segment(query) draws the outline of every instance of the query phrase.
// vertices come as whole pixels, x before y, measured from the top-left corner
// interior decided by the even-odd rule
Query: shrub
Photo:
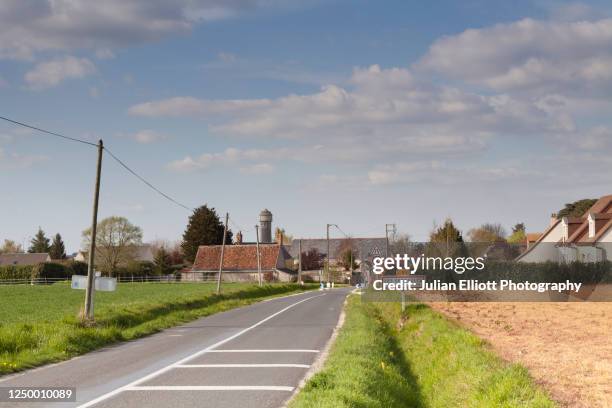
[[[460,279],[476,279],[482,281],[508,279],[515,281],[546,282],[564,282],[568,280],[575,282],[590,283],[612,283],[612,263],[608,261],[595,263],[574,262],[570,263],[560,263],[552,262],[532,263],[505,261],[487,261],[483,270],[472,270],[460,275],[450,271],[438,270],[420,271],[419,273],[433,279],[440,279],[448,281],[456,281]]]
[[[7,265],[3,266],[0,266],[0,279],[6,280],[27,279],[31,279],[32,271],[35,265]]]

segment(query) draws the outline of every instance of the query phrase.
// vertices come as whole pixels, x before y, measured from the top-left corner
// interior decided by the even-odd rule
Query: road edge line
[[[287,408],[289,404],[304,387],[309,380],[317,373],[322,370],[332,347],[336,340],[338,335],[346,320],[346,307],[349,297],[355,293],[353,291],[346,296],[342,306],[342,310],[339,316],[338,321],[330,338],[322,349],[317,359],[313,362],[303,378],[295,388],[291,396],[282,406],[282,408]]]

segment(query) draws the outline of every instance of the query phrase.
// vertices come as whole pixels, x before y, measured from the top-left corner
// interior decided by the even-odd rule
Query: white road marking
[[[92,400],[78,406],[78,408],[85,408],[90,407],[98,403],[106,400],[120,393],[136,386],[141,383],[154,378],[192,359],[207,353],[220,346],[238,337],[259,326],[269,320],[294,307],[302,303],[325,295],[324,293],[320,295],[312,296],[294,303],[242,330],[216,343],[186,357],[176,362],[162,368],[123,386],[115,389]]]
[[[320,350],[306,349],[217,349],[215,350],[209,350],[208,353],[278,353],[282,352],[299,353],[318,353]]]
[[[172,334],[168,335],[168,337],[181,337],[184,335],[180,334]]]
[[[293,391],[295,387],[287,386],[134,386],[126,388],[126,391],[240,391],[244,390],[249,391]]]
[[[309,368],[311,365],[301,364],[293,364],[275,363],[273,364],[187,364],[177,365],[176,368],[273,368],[271,367],[278,368],[286,367],[301,368]]]

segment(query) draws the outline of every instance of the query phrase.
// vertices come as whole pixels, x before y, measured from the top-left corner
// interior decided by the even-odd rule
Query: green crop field
[[[519,365],[507,363],[496,356],[481,339],[450,322],[423,304],[412,305],[402,312],[398,303],[364,303],[356,296],[351,296],[346,309],[346,321],[321,372],[314,375],[291,403],[289,408],[322,407],[481,407],[529,407],[548,408],[556,406],[533,381],[526,369]]]
[[[79,317],[84,301],[84,291],[71,289],[65,282],[47,286],[37,285],[0,286],[0,375],[47,363],[62,360],[115,342],[133,339],[207,315],[256,302],[265,298],[316,287],[311,285],[304,288],[289,284],[277,284],[260,287],[250,284],[224,284],[221,295],[215,295],[216,284],[210,283],[173,284],[153,283],[129,283],[119,284],[116,292],[96,292],[95,297],[96,324],[90,327],[81,324]]]

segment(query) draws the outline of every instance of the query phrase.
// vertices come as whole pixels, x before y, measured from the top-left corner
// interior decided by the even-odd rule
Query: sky
[[[434,225],[449,217],[465,232],[485,222],[499,222],[509,230],[517,222],[525,222],[529,233],[544,230],[551,214],[574,200],[612,194],[609,174],[612,167],[612,8],[608,1],[566,2],[541,0],[506,2],[479,1],[237,0],[112,0],[101,2],[78,0],[4,0],[0,12],[0,115],[93,143],[102,138],[107,149],[163,192],[190,208],[206,204],[231,217],[230,228],[252,241],[259,211],[267,207],[274,215],[273,223],[295,237],[324,237],[326,223],[338,224],[345,233],[354,236],[384,236],[386,223],[397,223],[398,232],[409,234],[413,240],[425,240]],[[69,253],[81,247],[81,233],[91,222],[96,153],[92,146],[64,140],[6,123],[0,123],[0,240],[11,239],[27,246],[39,226],[49,235],[62,233]],[[106,155],[103,160],[99,218],[122,215],[143,229],[145,241],[180,239],[190,213],[151,190]]]

